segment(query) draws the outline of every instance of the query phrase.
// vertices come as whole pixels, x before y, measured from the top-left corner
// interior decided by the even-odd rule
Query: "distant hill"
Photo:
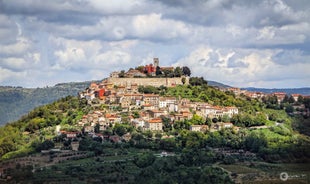
[[[274,88],[270,89],[266,88],[259,88],[250,87],[246,88],[241,88],[246,90],[249,91],[253,91],[266,93],[283,92],[287,93],[288,94],[297,94],[306,95],[310,95],[310,87],[300,88]]]
[[[76,96],[79,92],[83,90],[89,86],[91,82],[90,81],[86,82],[78,82],[64,83],[58,84],[52,87],[36,88],[24,88],[20,87],[0,86],[0,126],[12,121],[18,120],[22,116],[28,113],[28,112],[36,107],[50,103],[58,99],[71,95]]]
[[[209,86],[211,86],[223,88],[227,88],[231,87],[231,86],[224,84],[214,81],[207,81]]]

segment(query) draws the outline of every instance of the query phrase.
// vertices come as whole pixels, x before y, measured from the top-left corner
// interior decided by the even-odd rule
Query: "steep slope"
[[[82,91],[89,86],[90,82],[89,81],[85,82],[80,82],[64,83],[58,84],[52,87],[38,88],[32,88],[10,87],[0,87],[0,126],[6,123],[18,120],[21,116],[27,114],[28,112],[36,107],[50,103],[58,99],[71,95],[76,96],[78,92]]]

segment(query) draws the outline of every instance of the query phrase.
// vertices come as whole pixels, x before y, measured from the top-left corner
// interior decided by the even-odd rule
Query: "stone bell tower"
[[[155,58],[153,59],[154,65],[155,70],[158,65],[159,67],[159,59],[158,58]]]

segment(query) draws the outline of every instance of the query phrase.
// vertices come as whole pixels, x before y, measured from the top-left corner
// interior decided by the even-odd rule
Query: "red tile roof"
[[[162,123],[162,119],[160,118],[155,118],[148,121],[150,123]]]

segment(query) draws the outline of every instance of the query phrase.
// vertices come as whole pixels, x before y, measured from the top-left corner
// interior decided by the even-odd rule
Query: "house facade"
[[[152,131],[162,131],[162,125],[163,127],[162,120],[159,118],[156,118],[152,119],[146,122],[146,129]]]

